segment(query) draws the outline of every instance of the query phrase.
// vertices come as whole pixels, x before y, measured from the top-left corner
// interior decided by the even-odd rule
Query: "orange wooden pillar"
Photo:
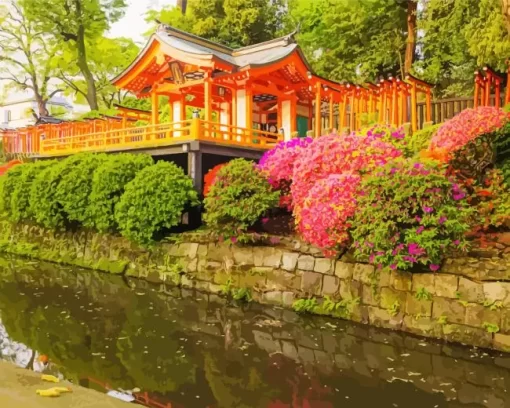
[[[480,75],[478,71],[475,71],[475,75],[474,80],[475,84],[474,95],[474,99],[473,104],[474,108],[477,108],[479,106],[480,90]]]
[[[486,74],[485,91],[484,106],[490,106],[491,87],[492,83],[492,76],[491,72],[487,71]]]
[[[331,131],[334,127],[335,129],[334,122],[334,109],[333,92],[331,92],[329,98],[329,128],[331,128]]]
[[[322,100],[321,96],[322,90],[322,86],[320,82],[315,83],[315,137],[317,138],[321,136],[321,102]]]
[[[413,132],[415,132],[418,130],[417,111],[417,86],[416,82],[413,81],[411,85],[411,127]]]
[[[501,88],[501,82],[500,78],[496,77],[495,80],[495,107],[500,108],[501,106],[501,91],[500,86]]]
[[[339,117],[338,121],[339,125],[338,124],[340,133],[345,127],[346,113],[346,98],[345,92],[341,97],[339,104]]]
[[[290,103],[290,131],[291,133],[290,138],[294,137],[292,136],[297,130],[297,98],[294,94],[291,96]]]
[[[151,92],[151,103],[152,101],[151,108],[151,124],[153,125],[157,125],[159,121],[159,102],[158,95],[156,91]]]
[[[507,65],[507,82],[505,96],[505,105],[510,103],[510,60],[508,60],[506,61]]]
[[[432,115],[431,96],[431,89],[427,89],[426,92],[426,120],[427,122],[431,122],[432,120]]]
[[[210,78],[206,77],[204,81],[204,117],[205,121],[210,122],[211,122],[212,118],[212,83]],[[207,124],[206,127],[210,127],[210,124]]]
[[[396,126],[398,125],[398,119],[399,115],[398,106],[398,80],[394,78],[391,78],[392,82],[391,87],[392,85],[391,106],[391,125]]]

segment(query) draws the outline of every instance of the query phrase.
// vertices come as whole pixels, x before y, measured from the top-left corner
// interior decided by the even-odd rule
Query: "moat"
[[[142,405],[154,407],[279,407],[428,407],[482,407],[499,408],[510,406],[510,355],[420,338],[408,334],[359,325],[341,320],[299,315],[289,310],[261,306],[256,303],[229,305],[219,296],[74,268],[4,257],[0,259],[0,358],[29,369],[45,371],[101,392],[116,391]]]

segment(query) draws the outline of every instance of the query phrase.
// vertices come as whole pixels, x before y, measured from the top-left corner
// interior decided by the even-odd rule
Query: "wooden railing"
[[[184,121],[154,125],[105,130],[91,133],[73,132],[46,131],[42,128],[34,127],[27,130],[12,130],[3,132],[4,150],[6,154],[25,154],[37,156],[63,156],[80,152],[95,152],[122,151],[143,148],[155,148],[195,140],[207,141],[232,146],[266,149],[270,148],[283,139],[280,134],[253,129],[248,129],[201,120],[197,118]]]

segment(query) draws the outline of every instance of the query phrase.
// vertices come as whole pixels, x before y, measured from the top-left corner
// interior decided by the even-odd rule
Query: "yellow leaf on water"
[[[57,383],[59,382],[59,379],[56,377],[52,375],[44,375],[44,373],[41,377],[42,380],[45,381]]]
[[[58,397],[60,396],[60,392],[59,392],[54,389],[50,389],[46,390],[36,390],[36,393],[41,396],[46,397]]]

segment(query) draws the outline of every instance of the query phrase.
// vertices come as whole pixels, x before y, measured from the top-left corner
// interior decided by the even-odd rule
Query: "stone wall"
[[[355,262],[348,254],[337,260],[323,257],[321,251],[294,239],[274,237],[251,246],[212,242],[206,233],[187,233],[176,236],[172,241],[160,243],[150,250],[137,247],[120,237],[103,235],[85,231],[55,233],[31,225],[14,225],[4,222],[0,226],[0,251],[137,277],[156,283],[165,282],[217,294],[245,287],[256,302],[292,308],[296,300],[312,298],[317,300],[309,310],[319,314],[326,314],[365,324],[404,331],[424,336],[501,350],[510,351],[510,239],[508,233],[499,235],[483,249],[478,248],[466,255],[449,258],[439,273],[376,272],[373,266]]]

